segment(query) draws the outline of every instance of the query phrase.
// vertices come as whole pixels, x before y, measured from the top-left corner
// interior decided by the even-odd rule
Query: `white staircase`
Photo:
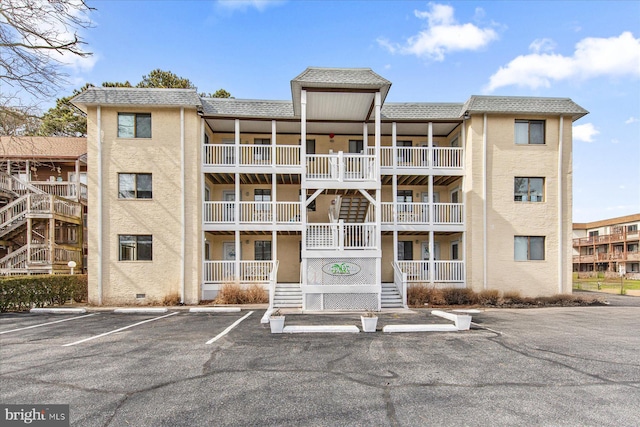
[[[302,308],[302,292],[299,284],[295,283],[277,283],[275,288],[274,303],[274,308]]]
[[[382,309],[397,308],[404,308],[402,298],[396,287],[394,283],[382,283],[381,306]]]

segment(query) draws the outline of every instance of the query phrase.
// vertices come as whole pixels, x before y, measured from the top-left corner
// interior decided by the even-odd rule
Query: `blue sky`
[[[477,1],[431,2],[419,1],[129,1],[88,1],[97,10],[90,15],[96,26],[82,33],[94,57],[76,62],[68,70],[74,84],[67,93],[87,82],[99,85],[105,81],[129,81],[135,84],[152,69],[160,68],[190,79],[202,93],[224,88],[237,98],[290,100],[290,80],[309,66],[346,67],[369,67],[393,83],[386,101],[463,102],[472,94],[569,97],[591,112],[574,124],[573,183],[573,222],[586,222],[640,212],[640,1]]]

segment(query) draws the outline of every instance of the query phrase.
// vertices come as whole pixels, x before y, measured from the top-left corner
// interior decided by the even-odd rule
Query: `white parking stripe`
[[[174,312],[169,314],[149,319],[127,326],[108,332],[104,333],[84,339],[72,343],[61,345],[64,346],[71,346],[82,343],[99,338],[124,330],[146,323],[164,318],[178,314],[178,312]]]
[[[58,323],[74,320],[80,319],[92,316],[93,316],[97,313],[94,313],[86,315],[70,318],[39,324],[30,326],[11,330],[5,331],[0,332],[0,335],[9,333],[14,332],[30,329],[39,327]]]
[[[227,334],[234,328],[253,313],[253,311],[250,311],[244,316],[236,321],[215,337],[205,343],[207,344],[211,344],[219,339],[223,337]]]

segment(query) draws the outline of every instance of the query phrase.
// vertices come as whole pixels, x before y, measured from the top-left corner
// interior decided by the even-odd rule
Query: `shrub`
[[[443,296],[445,300],[447,305],[468,305],[475,304],[477,300],[477,296],[473,290],[466,288],[447,288],[442,290]]]
[[[163,305],[166,306],[175,306],[180,304],[180,295],[177,293],[173,293],[165,296],[163,300]]]
[[[486,305],[493,306],[498,305],[500,298],[500,294],[498,290],[482,290],[477,296],[477,302],[482,305]]]
[[[268,293],[259,285],[253,284],[246,288],[241,287],[239,284],[233,283],[228,283],[223,285],[219,292],[217,297],[213,302],[217,304],[240,304],[263,303],[268,303]]]
[[[424,306],[425,304],[436,305],[445,305],[446,301],[443,297],[442,290],[422,284],[417,284],[407,288],[407,304],[416,307]]]
[[[70,300],[79,301],[86,300],[87,292],[87,275],[35,275],[33,276],[17,276],[0,279],[0,311],[20,311],[29,309],[33,307],[42,307],[46,305],[62,305]]]

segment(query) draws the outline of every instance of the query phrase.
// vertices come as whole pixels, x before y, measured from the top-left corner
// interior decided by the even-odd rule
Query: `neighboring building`
[[[618,277],[621,272],[629,279],[640,279],[640,253],[639,249],[640,241],[640,213],[638,214],[587,223],[573,223],[573,271],[577,273],[582,277],[591,277],[601,273],[607,276],[614,276]]]
[[[86,236],[84,223],[87,201],[86,161],[87,143],[86,138],[40,137],[8,137],[0,137],[0,275],[69,273],[68,261],[76,262],[76,272],[84,271],[86,255]]]
[[[91,303],[147,303],[177,294],[186,304],[214,298],[223,283],[260,284],[269,288],[272,306],[295,306],[306,310],[373,309],[405,305],[406,287],[419,282],[432,286],[519,291],[526,296],[571,293],[571,185],[572,123],[588,112],[569,99],[473,96],[465,103],[385,103],[391,83],[369,69],[309,68],[291,81],[292,101],[201,98],[191,89],[90,88],[72,100],[87,113],[89,170],[89,295]]]

